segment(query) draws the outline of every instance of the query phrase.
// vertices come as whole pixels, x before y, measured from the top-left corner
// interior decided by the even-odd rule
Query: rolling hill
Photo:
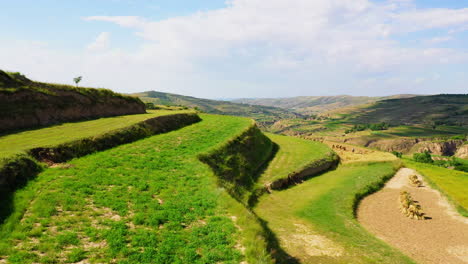
[[[274,107],[242,104],[225,101],[212,100],[174,94],[154,91],[149,91],[147,92],[132,94],[132,96],[138,97],[146,103],[153,103],[157,105],[171,105],[169,106],[177,105],[195,108],[207,113],[213,114],[230,115],[248,117],[255,119],[261,126],[268,126],[281,119],[296,118],[301,117],[301,115],[285,109]]]
[[[351,112],[349,120],[355,123],[372,123],[385,122],[394,125],[443,125],[468,127],[468,94],[440,94],[442,95],[422,96],[407,98],[391,99],[380,101],[368,107],[359,108]]]
[[[346,95],[341,95],[337,96],[303,96],[287,98],[273,98],[251,99],[236,99],[231,102],[253,105],[272,106],[286,109],[303,114],[311,114],[320,113],[340,108],[361,105],[372,103],[382,100],[390,99],[407,98],[415,96],[416,95],[396,95],[384,97],[353,96]]]

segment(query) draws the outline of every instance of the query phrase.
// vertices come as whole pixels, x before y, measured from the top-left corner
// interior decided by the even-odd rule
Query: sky
[[[468,93],[468,0],[196,0],[17,0],[1,2],[0,15],[0,69],[21,72],[33,80],[72,84],[75,76],[83,76],[82,86],[105,88],[124,93],[132,93],[152,90],[208,98],[285,97],[331,95],[356,95],[379,96],[398,94]]]

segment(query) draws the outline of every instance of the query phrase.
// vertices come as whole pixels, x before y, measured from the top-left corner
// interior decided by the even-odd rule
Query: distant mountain
[[[262,126],[268,126],[281,119],[288,119],[301,117],[301,115],[285,109],[275,107],[251,105],[232,102],[197,98],[193,97],[154,91],[149,91],[140,93],[132,94],[132,96],[138,96],[142,101],[160,105],[181,106],[185,106],[199,109],[204,112],[209,113],[216,114],[240,116],[250,117],[254,119]]]
[[[352,96],[347,95],[341,95],[337,96],[303,96],[287,98],[275,98],[253,99],[238,99],[231,101],[237,103],[241,103],[254,105],[273,106],[290,110],[298,113],[307,114],[312,114],[321,113],[340,108],[367,104],[376,102],[381,100],[413,97],[417,95],[398,95],[383,97]]]

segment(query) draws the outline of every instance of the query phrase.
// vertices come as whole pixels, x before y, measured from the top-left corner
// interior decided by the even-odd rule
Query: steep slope
[[[415,95],[397,95],[385,97],[350,96],[348,95],[340,95],[338,96],[303,96],[287,98],[281,98],[243,99],[238,99],[231,101],[237,103],[241,103],[253,105],[272,106],[288,109],[300,113],[307,114],[320,113],[340,108],[373,103],[377,101],[388,99],[411,97]]]
[[[142,101],[162,105],[180,105],[199,109],[204,112],[214,114],[230,115],[248,117],[255,119],[260,126],[267,126],[272,124],[276,121],[281,119],[301,117],[300,115],[284,109],[273,107],[260,106],[234,103],[226,101],[221,101],[206,99],[202,99],[193,97],[174,94],[152,91],[133,94],[131,95],[139,97]]]
[[[132,114],[138,114],[145,113],[145,105],[138,99],[133,97],[121,95],[105,89],[77,88],[72,86],[35,82],[18,73],[7,73],[0,70],[0,133],[5,131],[42,126],[64,122],[103,117]]]
[[[423,124],[432,125],[447,125],[468,126],[468,94],[440,94],[442,95],[420,96],[409,98],[392,99],[380,101],[375,104],[368,107],[361,108],[351,112],[349,120],[355,123],[374,123],[385,122],[394,125],[419,125]]]

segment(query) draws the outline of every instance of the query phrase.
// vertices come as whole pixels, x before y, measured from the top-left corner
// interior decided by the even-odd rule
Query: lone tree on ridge
[[[78,83],[82,80],[82,76],[79,76],[73,79],[76,84],[77,88],[78,87]]]

